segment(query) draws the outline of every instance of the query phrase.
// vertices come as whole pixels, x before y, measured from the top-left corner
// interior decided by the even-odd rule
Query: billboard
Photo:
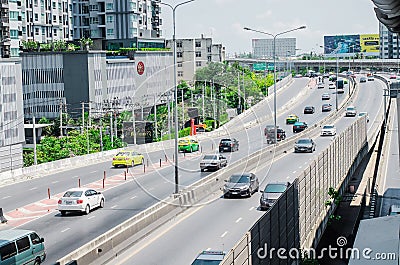
[[[324,36],[324,55],[332,55],[336,56],[343,57],[355,56],[357,54],[363,54],[363,56],[379,56],[379,34],[356,34],[352,35],[344,35],[328,36]]]
[[[360,40],[361,52],[366,55],[379,55],[379,48],[380,44],[379,39],[379,34],[361,34],[360,36]]]

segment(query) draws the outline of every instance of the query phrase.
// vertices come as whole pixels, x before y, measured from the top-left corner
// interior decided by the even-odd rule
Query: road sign
[[[265,71],[266,69],[266,63],[254,63],[253,66],[253,71]]]
[[[267,69],[267,70],[272,71],[274,70],[274,64],[273,63],[269,63]]]

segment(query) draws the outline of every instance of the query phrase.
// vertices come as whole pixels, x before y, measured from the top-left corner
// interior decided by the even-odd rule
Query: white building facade
[[[253,56],[256,58],[273,58],[273,38],[269,39],[252,39],[252,46]],[[288,57],[292,56],[296,54],[296,38],[276,38],[275,42],[276,54],[277,57]]]
[[[207,38],[202,35],[201,38],[177,39],[176,42],[177,51],[176,49],[177,59],[177,80],[180,81],[184,80],[188,81],[193,80],[197,69],[199,69],[205,66],[210,62],[221,62],[225,61],[225,47],[222,46],[222,44],[214,44],[212,38]],[[166,45],[167,48],[171,48],[173,50],[173,40],[167,40]]]
[[[381,59],[399,59],[400,57],[400,51],[399,34],[390,32],[384,24],[380,23],[379,26],[380,49],[379,53]]]

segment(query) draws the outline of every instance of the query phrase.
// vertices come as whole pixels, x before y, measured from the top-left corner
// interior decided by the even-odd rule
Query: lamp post
[[[337,112],[338,109],[338,90],[337,92],[338,78],[339,67],[338,60],[338,52],[337,50],[335,54],[336,56],[336,78],[335,95],[335,106]],[[328,47],[320,45],[320,48],[325,48],[333,50],[335,53],[335,49],[334,51],[333,48]]]
[[[175,157],[174,173],[175,181],[175,194],[179,194],[179,189],[178,166],[178,112],[177,108],[178,104],[177,100],[178,96],[177,82],[176,55],[176,18],[175,13],[177,8],[180,6],[195,1],[193,0],[189,0],[177,4],[173,6],[167,3],[160,2],[160,4],[167,6],[172,9],[173,17],[173,43],[174,47],[173,51],[174,67],[174,101],[175,105],[174,114],[174,118],[175,122],[174,127]]]
[[[277,144],[277,122],[276,107],[277,109],[276,102],[276,38],[281,35],[298,30],[307,28],[305,27],[307,26],[303,26],[296,28],[278,33],[277,34],[273,34],[245,27],[244,26],[244,30],[252,31],[273,37],[273,53],[274,71],[274,144]]]

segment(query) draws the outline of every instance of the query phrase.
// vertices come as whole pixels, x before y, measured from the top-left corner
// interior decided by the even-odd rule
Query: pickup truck
[[[220,154],[205,154],[203,158],[200,163],[200,168],[202,173],[205,169],[212,169],[217,170],[222,168],[223,167],[227,166],[227,161],[226,157]]]

